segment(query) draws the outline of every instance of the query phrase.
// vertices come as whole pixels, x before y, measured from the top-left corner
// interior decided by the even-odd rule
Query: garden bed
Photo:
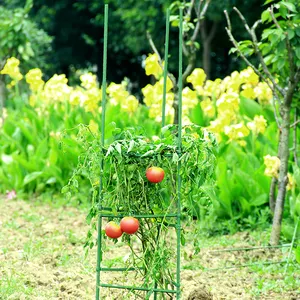
[[[85,252],[83,245],[88,227],[85,223],[86,211],[73,208],[60,206],[56,207],[38,203],[0,199],[0,299],[84,299],[94,299],[95,285],[96,249],[92,249],[85,260],[84,256]],[[266,241],[270,232],[244,232],[229,236],[220,236],[212,238],[200,238],[201,252],[193,256],[193,251],[189,244],[187,233],[187,243],[182,252],[182,299],[186,299],[196,290],[193,300],[202,299],[300,299],[300,294],[297,290],[300,284],[299,267],[292,265],[284,277],[284,265],[255,265],[245,268],[214,270],[225,266],[229,267],[235,265],[283,260],[288,249],[258,249],[254,251],[216,252],[213,250],[235,247],[252,247]],[[128,253],[126,246],[119,243],[115,245],[111,242],[105,252],[106,264],[121,263]],[[112,273],[101,273],[103,282],[114,282],[123,283],[119,273]],[[124,298],[124,291],[106,290],[107,299],[134,299],[134,297]]]

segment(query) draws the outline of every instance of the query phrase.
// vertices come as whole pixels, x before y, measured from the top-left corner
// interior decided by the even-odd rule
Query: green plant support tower
[[[101,299],[101,294],[102,288],[124,289],[132,291],[140,291],[145,292],[145,299],[158,299],[159,295],[168,294],[180,299],[180,268],[181,224],[181,178],[180,171],[181,163],[179,159],[176,168],[176,186],[177,192],[176,207],[174,212],[163,215],[159,214],[136,214],[132,216],[138,219],[147,218],[170,218],[174,219],[173,225],[176,231],[176,249],[174,249],[176,256],[176,280],[172,283],[175,289],[169,289],[159,288],[156,282],[153,286],[125,286],[114,284],[109,284],[101,282],[101,272],[108,272],[121,271],[119,272],[135,271],[127,268],[110,268],[101,266],[103,253],[102,242],[102,224],[103,218],[112,216],[111,213],[105,212],[111,210],[106,208],[102,205],[104,194],[104,181],[103,179],[104,161],[101,157],[100,162],[99,195],[98,207],[99,211],[98,217],[97,254],[96,283],[96,300]],[[104,17],[104,38],[103,61],[102,96],[101,146],[104,148],[105,140],[105,119],[106,97],[106,81],[107,59],[108,22],[108,6],[106,3]],[[178,93],[178,112],[179,116],[178,120],[177,147],[177,152],[180,156],[182,145],[181,137],[182,127],[182,46],[183,24],[183,13],[181,8],[180,11],[179,36],[179,60]],[[168,72],[168,56],[169,34],[169,21],[170,13],[167,9],[166,22],[165,48],[163,72],[164,76],[162,112],[162,127],[165,127],[166,101],[166,87]],[[121,218],[125,215],[120,215],[116,216]]]

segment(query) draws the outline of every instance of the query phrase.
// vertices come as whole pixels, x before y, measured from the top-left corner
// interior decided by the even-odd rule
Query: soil
[[[72,207],[52,207],[48,205],[18,200],[9,200],[0,198],[0,299],[20,300],[51,299],[71,300],[76,299],[95,299],[95,291],[96,247],[90,250],[86,258],[83,246],[88,228],[85,222],[86,212]],[[284,265],[262,266],[256,268],[217,269],[225,266],[229,267],[259,261],[276,261],[284,259],[282,250],[269,250],[222,252],[214,252],[214,250],[228,248],[231,241],[234,247],[246,247],[253,246],[255,241],[249,233],[239,233],[233,236],[220,238],[220,244],[206,240],[199,254],[195,255],[189,243],[183,248],[181,261],[182,267],[181,275],[182,299],[194,300],[207,299],[300,299],[300,294],[296,287],[300,282],[300,275],[296,272],[290,275],[290,280],[295,282],[288,290],[284,288],[286,279],[283,274]],[[126,246],[111,243],[106,250],[106,263],[121,261],[128,253]],[[136,299],[133,295],[128,294],[123,290],[103,288],[101,292],[102,299]],[[101,272],[101,282],[129,285],[130,275],[124,278],[117,272],[112,273]],[[264,285],[264,281],[275,284],[273,289]],[[267,272],[262,271],[269,267]]]

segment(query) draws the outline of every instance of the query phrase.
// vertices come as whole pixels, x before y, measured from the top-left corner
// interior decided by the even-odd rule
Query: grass
[[[30,300],[41,299],[93,299],[95,290],[96,248],[91,249],[89,254],[86,258],[83,246],[88,228],[85,223],[86,207],[79,210],[69,206],[45,204],[34,202],[0,200],[0,299]],[[181,274],[183,293],[183,299],[187,299],[189,293],[196,289],[205,289],[213,294],[216,299],[285,299],[300,298],[298,290],[300,283],[300,270],[299,265],[292,263],[284,275],[284,264],[272,265],[258,265],[263,262],[286,259],[288,248],[276,249],[259,249],[252,251],[212,252],[214,250],[267,244],[270,230],[266,225],[263,230],[238,232],[233,235],[216,235],[208,237],[205,231],[197,237],[197,243],[200,247],[200,252],[195,255],[192,243],[196,227],[186,228],[186,245],[182,249],[182,270]],[[124,258],[129,254],[128,249],[124,244],[108,242],[104,257],[106,266],[124,266]],[[122,278],[115,274],[102,273],[102,280],[107,283],[112,282],[126,283],[131,277]],[[124,291],[113,291],[105,289],[103,299],[125,299]],[[254,264],[250,267],[214,271],[210,270],[241,264]],[[132,295],[127,299],[135,299]]]

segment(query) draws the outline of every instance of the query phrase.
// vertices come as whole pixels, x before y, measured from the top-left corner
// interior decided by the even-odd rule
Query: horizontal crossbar
[[[100,271],[129,271],[144,270],[144,268],[142,267],[130,267],[128,268],[124,267],[116,268],[100,267]]]
[[[172,213],[174,214],[169,213],[171,214],[148,214],[142,215],[134,214],[129,216],[131,216],[137,218],[158,218],[175,217],[181,217],[179,216],[181,215]],[[129,215],[122,214],[116,214],[116,215],[109,213],[100,213],[100,217],[110,217],[122,218],[124,217]]]
[[[162,289],[154,288],[139,287],[131,286],[124,286],[118,285],[106,284],[100,283],[99,286],[101,287],[114,288],[121,289],[134,290],[145,291],[149,291],[165,293],[172,293],[174,294],[178,292],[175,290]]]

